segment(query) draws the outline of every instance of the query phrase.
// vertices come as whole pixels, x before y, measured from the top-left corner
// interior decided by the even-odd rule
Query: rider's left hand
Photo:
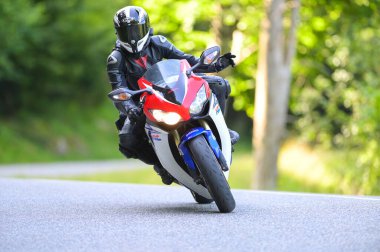
[[[231,54],[231,52],[229,52],[219,57],[215,65],[218,72],[219,71],[220,71],[231,65],[233,67],[235,66],[235,62],[234,62],[233,58],[236,58],[236,55]]]

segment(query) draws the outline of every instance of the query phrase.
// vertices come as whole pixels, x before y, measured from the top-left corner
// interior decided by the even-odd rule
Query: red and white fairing
[[[178,146],[181,136],[177,130],[180,126],[196,119],[200,125],[206,129],[211,129],[218,131],[213,133],[219,140],[221,149],[227,164],[230,168],[231,160],[231,140],[227,126],[215,95],[211,91],[207,82],[194,74],[187,76],[186,71],[191,67],[186,60],[166,60],[158,63],[151,67],[138,82],[140,89],[144,89],[148,87],[152,87],[152,94],[143,94],[140,99],[144,101],[144,113],[147,117],[147,121],[145,127],[146,132],[159,159],[164,168],[181,184],[197,193],[205,198],[212,199],[206,187],[195,183],[193,178],[182,168],[176,158],[177,153],[173,153],[173,146]],[[190,112],[190,107],[196,98],[200,89],[204,86],[208,102],[208,106],[204,107],[201,115],[192,115]],[[181,119],[177,124],[168,126],[157,120],[153,113],[156,109],[167,113],[172,112],[178,114]],[[225,171],[224,174],[227,179],[230,171]],[[207,120],[201,118],[207,118]]]

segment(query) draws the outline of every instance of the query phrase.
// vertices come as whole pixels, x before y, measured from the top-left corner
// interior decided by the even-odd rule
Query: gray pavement
[[[195,204],[188,190],[177,186],[146,186],[142,185],[42,180],[0,179],[0,251],[380,251],[380,200],[375,198],[325,195],[232,190],[238,205],[232,214],[219,214],[215,204],[205,205]]]
[[[67,177],[86,174],[101,173],[105,173],[114,171],[129,170],[139,169],[149,167],[141,161],[132,159],[128,160],[124,159],[124,160],[93,161],[66,162],[54,163],[42,163],[20,164],[0,165],[0,177],[56,177],[58,176],[63,177]]]

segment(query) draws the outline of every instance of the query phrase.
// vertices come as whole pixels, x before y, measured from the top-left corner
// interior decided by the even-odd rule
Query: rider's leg
[[[228,81],[218,76],[204,75],[206,76],[200,76],[208,82],[211,89],[214,94],[215,94],[222,112],[224,115],[226,104],[227,98],[228,98],[231,91],[231,89]]]
[[[222,112],[224,115],[226,105],[227,97],[228,99],[230,92],[231,94],[231,89],[228,81],[221,77],[217,76],[210,76],[204,75],[206,76],[200,76],[208,82],[211,89],[214,94],[215,94]],[[240,137],[238,133],[237,132],[230,129],[229,130],[231,141],[233,145],[237,143]]]
[[[125,157],[130,158],[135,158],[140,160],[147,164],[154,165],[154,169],[161,177],[163,183],[168,185],[172,183],[174,179],[162,166],[146,135],[144,131],[145,119],[143,115],[139,121],[138,119],[135,123],[131,123],[125,116],[121,116],[116,123],[116,125],[119,131],[119,150]]]
[[[131,122],[128,118],[121,116],[117,123],[119,131],[119,150],[128,158],[136,158],[142,161],[147,164],[156,164],[158,161],[158,159],[144,132],[145,119],[142,115],[141,119],[135,122]],[[124,125],[120,128],[120,124]]]

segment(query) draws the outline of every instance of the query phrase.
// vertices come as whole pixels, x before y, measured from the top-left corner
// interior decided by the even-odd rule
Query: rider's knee
[[[231,93],[231,87],[228,80],[224,79],[222,80],[224,81],[225,95],[226,95],[225,98],[228,98]]]
[[[229,83],[228,80],[225,79],[221,77],[219,77],[218,82],[218,87],[223,91],[221,91],[224,95],[226,99],[228,98],[231,92],[231,88]]]
[[[126,149],[134,149],[135,147],[139,142],[139,140],[133,135],[135,134],[129,133],[122,133],[124,134],[119,134],[119,145]]]
[[[115,121],[115,125],[119,132],[123,127],[124,123],[126,119],[126,118],[127,117],[123,116],[120,115],[118,119],[118,120]]]
[[[119,151],[127,158],[137,158],[137,156],[135,152],[131,149],[125,148],[125,146],[124,146],[119,143]]]
[[[143,137],[136,137],[136,135],[134,134],[128,133],[126,134],[119,134],[119,149],[120,151],[125,157],[138,159],[147,164],[152,165],[156,164],[159,162],[157,157],[153,149],[148,140]]]
[[[206,81],[208,81],[210,85],[210,87],[213,91],[215,94],[219,94],[223,96],[225,97],[223,98],[228,98],[231,92],[231,88],[229,82],[225,79],[221,77],[217,76],[211,76],[213,77]]]

